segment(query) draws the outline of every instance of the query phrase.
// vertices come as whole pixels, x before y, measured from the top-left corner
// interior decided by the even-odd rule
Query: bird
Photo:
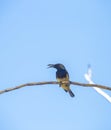
[[[61,86],[64,90],[64,91],[69,93],[71,97],[74,97],[75,96],[73,92],[72,92],[70,88],[70,84],[69,81],[70,83],[69,78],[69,74],[64,65],[60,63],[56,63],[58,64],[48,64],[48,68],[55,68],[57,70],[56,73],[56,78],[59,83],[60,83],[60,88]],[[62,83],[63,81],[67,81],[67,83]]]

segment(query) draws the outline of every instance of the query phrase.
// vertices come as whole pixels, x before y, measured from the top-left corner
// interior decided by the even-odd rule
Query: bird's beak
[[[48,64],[48,68],[50,68],[54,67],[54,64]]]

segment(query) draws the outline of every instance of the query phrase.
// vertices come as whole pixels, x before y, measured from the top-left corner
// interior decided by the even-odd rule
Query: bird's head
[[[57,63],[59,64],[48,64],[48,68],[54,68],[58,70],[60,69],[65,70],[65,68],[63,64]]]

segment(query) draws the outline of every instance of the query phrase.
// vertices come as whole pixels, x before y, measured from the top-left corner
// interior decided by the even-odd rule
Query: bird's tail
[[[73,92],[70,90],[68,91],[71,97],[74,97],[75,96]]]

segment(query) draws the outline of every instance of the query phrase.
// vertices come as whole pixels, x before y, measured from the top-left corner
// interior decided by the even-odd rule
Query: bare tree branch
[[[0,94],[1,94],[11,91],[22,88],[28,86],[42,85],[51,84],[61,84],[59,82],[53,81],[46,81],[44,82],[35,82],[23,84],[18,86],[9,88],[2,90],[0,90]],[[95,87],[103,89],[110,90],[111,92],[111,87],[101,85],[95,84],[87,84],[83,83],[75,82],[70,81],[70,84],[79,86],[88,87]],[[66,81],[65,81],[61,83],[66,83]]]
[[[95,87],[103,89],[110,90],[111,92],[111,87],[106,86],[97,84],[87,84],[83,83],[75,82],[70,81],[71,84],[85,87]]]

